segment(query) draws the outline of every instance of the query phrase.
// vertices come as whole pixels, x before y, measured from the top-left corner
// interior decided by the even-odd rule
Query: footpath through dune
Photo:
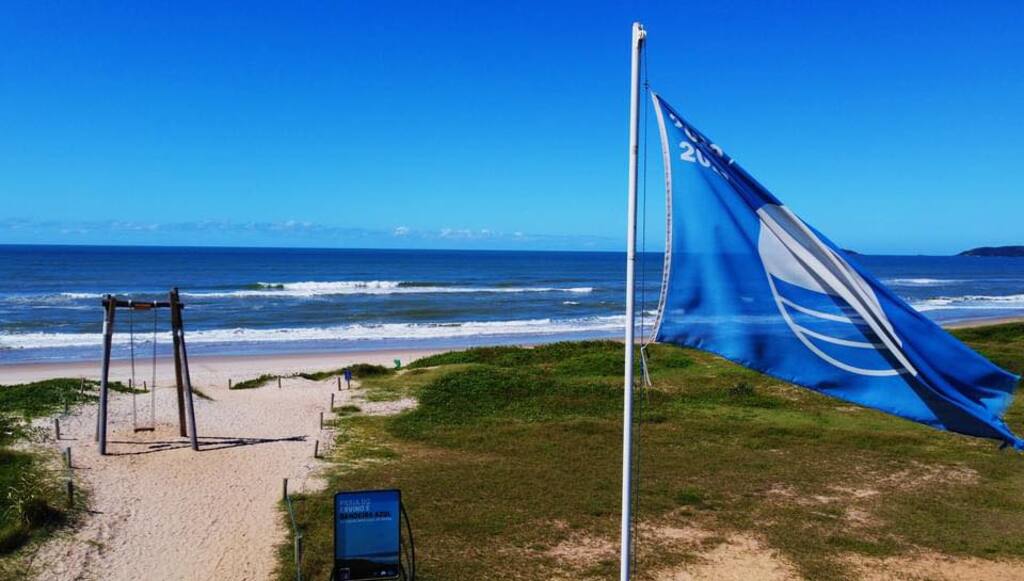
[[[202,579],[263,580],[271,577],[275,567],[275,547],[285,539],[286,531],[278,506],[282,496],[282,478],[288,478],[291,493],[313,490],[324,485],[317,477],[319,460],[313,459],[314,441],[319,440],[322,449],[334,436],[320,429],[320,412],[329,418],[332,391],[339,406],[358,398],[358,391],[337,391],[334,379],[318,382],[286,377],[278,389],[276,381],[258,389],[227,390],[227,377],[252,378],[259,373],[197,361],[193,368],[193,384],[212,399],[195,398],[201,450],[195,453],[177,433],[174,388],[157,389],[157,430],[133,434],[131,395],[111,394],[108,455],[99,457],[94,440],[96,406],[87,406],[62,419],[63,439],[53,445],[72,448],[73,476],[89,496],[89,512],[77,528],[50,541],[32,556],[32,571],[39,579]],[[335,368],[352,362],[334,358],[327,366]],[[379,362],[390,361],[391,353]]]

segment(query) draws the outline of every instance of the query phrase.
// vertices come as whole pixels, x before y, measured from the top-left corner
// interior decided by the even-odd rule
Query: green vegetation
[[[70,406],[97,401],[98,381],[71,378],[59,378],[15,385],[0,385],[0,412],[17,415],[27,420],[54,414],[63,410],[66,403]],[[142,390],[131,389],[119,382],[110,382],[110,390],[126,393],[146,393]]]
[[[280,376],[269,374],[262,374],[256,378],[245,380],[231,384],[230,389],[235,390],[252,389],[261,387],[266,384],[279,379]]]
[[[651,580],[735,535],[751,535],[794,564],[809,579],[852,577],[850,557],[871,558],[911,554],[915,550],[990,558],[1024,557],[1024,456],[998,452],[996,443],[948,434],[789,386],[705,353],[658,345],[649,348],[653,386],[639,396],[639,514],[646,527],[705,530],[704,541],[686,544],[648,530],[641,535],[640,571]],[[331,495],[334,490],[401,487],[416,533],[421,579],[519,579],[526,570],[534,577],[614,578],[618,517],[621,422],[621,344],[606,342],[554,344],[530,349],[499,347],[436,355],[412,363],[408,370],[362,382],[370,400],[417,396],[419,407],[394,417],[347,416],[338,420],[339,434],[327,491],[296,498],[296,517],[305,534],[304,572],[310,578],[326,578],[330,566],[332,534]],[[1011,371],[1024,372],[1024,324],[957,331],[959,336]],[[282,580],[294,571],[289,543],[280,551]],[[1007,416],[1012,427],[1024,425],[1024,403],[1017,401]]]
[[[56,475],[47,470],[42,459],[32,454],[16,451],[3,447],[0,451],[0,516],[0,556],[8,555],[34,538],[39,538],[66,522],[68,516],[64,509]],[[0,563],[0,574],[4,570]]]
[[[51,468],[56,462],[42,454],[13,448],[18,441],[33,438],[33,431],[27,422],[33,419],[57,413],[67,406],[95,402],[98,382],[71,378],[61,378],[17,385],[0,386],[0,486],[0,578],[15,577],[21,573],[18,563],[10,559],[10,555],[29,542],[42,538],[66,523],[74,516],[67,508],[60,474]],[[127,392],[126,387],[119,383],[110,385],[115,389]]]
[[[249,389],[258,388],[279,379],[292,378],[296,377],[312,381],[322,381],[331,377],[342,376],[346,368],[312,372],[303,372],[287,375],[263,374],[253,379],[244,380],[231,385],[230,389]],[[357,379],[382,377],[394,374],[395,370],[378,365],[366,364],[357,364],[350,367],[353,373],[353,377]]]

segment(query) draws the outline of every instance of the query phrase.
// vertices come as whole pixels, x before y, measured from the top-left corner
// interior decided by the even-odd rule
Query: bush
[[[351,370],[354,378],[365,378],[391,375],[395,373],[395,370],[381,365],[359,363],[349,367]]]

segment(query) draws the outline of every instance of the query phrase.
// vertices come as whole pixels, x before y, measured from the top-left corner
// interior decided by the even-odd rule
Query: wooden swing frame
[[[100,454],[107,455],[107,433],[109,390],[109,376],[115,319],[118,308],[126,308],[135,311],[146,311],[154,309],[166,308],[170,309],[172,338],[180,433],[181,437],[190,437],[192,450],[199,450],[193,398],[188,363],[182,316],[184,305],[180,301],[179,290],[175,288],[169,292],[169,301],[163,302],[123,300],[111,295],[105,295],[102,302],[105,312],[103,328],[103,357],[102,361],[96,437]]]

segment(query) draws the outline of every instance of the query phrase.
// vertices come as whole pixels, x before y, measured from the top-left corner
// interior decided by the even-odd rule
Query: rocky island
[[[998,247],[979,247],[964,251],[958,254],[958,256],[973,256],[996,257],[1024,257],[1024,246],[1000,246]]]

